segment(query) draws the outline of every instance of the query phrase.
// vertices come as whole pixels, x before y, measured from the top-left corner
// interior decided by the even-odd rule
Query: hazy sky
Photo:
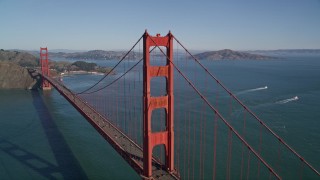
[[[5,49],[19,48],[18,49],[38,50],[40,46],[46,46],[50,49],[65,49],[82,50],[101,49],[106,50],[129,49],[147,28],[150,34],[160,33],[164,36],[170,30],[188,49],[201,50],[215,50],[227,48],[238,50],[271,49],[304,48],[320,48],[320,0],[189,0],[125,0],[84,0],[0,0],[0,48]]]

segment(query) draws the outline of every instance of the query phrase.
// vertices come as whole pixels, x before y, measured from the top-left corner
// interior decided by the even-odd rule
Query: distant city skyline
[[[122,0],[109,2],[101,0],[86,1],[78,0],[58,1],[40,0],[23,1],[15,0],[0,0],[0,15],[1,19],[0,40],[0,49],[13,49],[36,50],[42,46],[51,49],[90,50],[96,49],[109,50],[128,50],[146,30],[153,35],[159,33],[164,36],[170,30],[188,49],[197,50],[217,50],[222,49],[245,50],[301,49],[320,49],[320,0],[303,1],[299,0],[271,0],[265,1],[247,0],[239,1],[235,0],[221,1],[210,0],[188,1],[171,1],[167,0],[159,1],[146,0],[136,1]]]

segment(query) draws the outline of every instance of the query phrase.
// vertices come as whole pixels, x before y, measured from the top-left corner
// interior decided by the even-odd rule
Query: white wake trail
[[[292,101],[297,101],[299,99],[298,96],[295,96],[295,97],[283,100],[275,102],[277,103],[275,104],[285,104]]]
[[[263,90],[268,89],[268,87],[266,86],[262,87],[261,87],[253,89],[248,90],[245,92],[251,92]]]
[[[238,95],[246,93],[258,91],[263,90],[265,90],[269,88],[267,86],[263,86],[265,87],[261,87],[252,89],[245,90],[238,93],[237,92]]]

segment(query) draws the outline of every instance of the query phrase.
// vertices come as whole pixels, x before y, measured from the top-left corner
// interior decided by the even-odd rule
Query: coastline
[[[99,75],[105,75],[105,73],[103,73],[95,71],[86,71],[80,70],[78,71],[69,71],[61,73],[60,72],[60,76],[76,75],[88,74]]]

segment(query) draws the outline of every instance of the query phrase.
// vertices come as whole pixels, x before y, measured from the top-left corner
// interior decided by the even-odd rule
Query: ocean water
[[[139,177],[99,134],[91,126],[57,91],[53,90],[49,92],[21,90],[0,90],[0,179],[48,179],[52,178],[65,179],[139,179]],[[234,93],[268,125],[318,170],[320,169],[320,57],[302,57],[298,56],[266,61],[201,61],[212,72]],[[78,75],[74,76],[64,77],[64,83],[73,89],[80,89],[91,84],[101,77],[90,75]],[[99,65],[108,66],[116,63],[116,61],[96,61]],[[192,66],[185,70],[193,72]],[[185,95],[189,94],[183,91],[178,93]]]

